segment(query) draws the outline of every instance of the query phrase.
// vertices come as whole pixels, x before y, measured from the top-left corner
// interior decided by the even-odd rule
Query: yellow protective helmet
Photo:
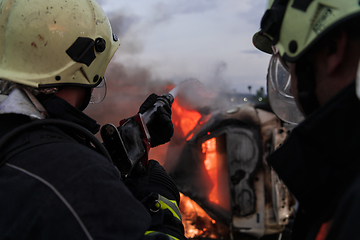
[[[117,38],[113,33],[108,19],[99,5],[93,0],[0,0],[0,79],[6,80],[36,88],[42,88],[73,85],[87,87],[95,87],[101,82],[108,64],[120,44]]]
[[[274,46],[282,58],[290,62],[294,62],[324,35],[335,27],[347,20],[360,15],[360,5],[358,0],[270,0],[268,3],[268,8],[263,17],[261,23],[261,30],[254,35],[253,40],[254,45],[259,49],[270,54],[273,53],[272,47]]]
[[[298,80],[298,91],[302,91],[298,96],[302,111],[298,108],[293,95],[290,90],[291,82],[291,76],[287,62],[295,62],[332,30],[345,23],[360,16],[360,7],[359,0],[268,0],[267,5],[267,9],[261,21],[261,25],[260,30],[253,37],[253,43],[259,50],[273,55],[270,61],[267,78],[267,88],[270,105],[277,116],[284,121],[295,124],[305,119],[302,113],[309,115],[318,105],[314,91],[314,84],[311,78],[306,77]],[[358,84],[359,99],[360,97],[360,84]]]

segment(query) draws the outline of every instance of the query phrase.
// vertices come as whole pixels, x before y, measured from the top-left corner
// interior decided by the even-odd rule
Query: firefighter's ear
[[[345,32],[341,32],[340,34],[332,39],[331,40],[325,50],[327,66],[327,70],[329,74],[333,74],[337,71],[338,71],[344,61],[345,56],[346,58],[346,53],[348,45],[348,37],[346,33]]]

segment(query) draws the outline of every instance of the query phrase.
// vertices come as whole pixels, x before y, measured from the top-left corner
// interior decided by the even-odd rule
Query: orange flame
[[[227,163],[227,154],[218,150],[223,148],[226,141],[224,137],[217,136],[206,141],[201,145],[201,150],[205,157],[204,160],[204,166],[214,186],[208,196],[208,201],[212,202],[225,210],[230,212],[230,191],[227,178],[228,174]],[[190,239],[197,239],[197,237],[202,237],[218,239],[222,236],[227,236],[228,232],[228,227],[217,222],[212,218],[193,200],[181,194],[180,210],[183,218],[183,223],[185,230],[185,236]],[[210,116],[203,116],[195,110],[187,109],[179,104],[176,98],[172,106],[173,116],[172,118],[175,130],[183,140],[187,141],[191,139],[196,131],[200,126],[208,121]],[[212,135],[209,131],[206,135]]]
[[[176,100],[175,100],[172,106],[172,111],[178,116],[180,116],[176,119],[173,119],[173,123],[176,127],[181,129],[183,136],[187,136],[191,130],[193,130],[196,125],[197,125],[200,118],[201,118],[201,114],[195,110],[188,110],[184,108],[181,107]],[[186,140],[187,140],[191,139],[192,135],[191,133],[190,137],[189,135]]]
[[[221,145],[225,144],[225,139],[216,137],[217,138],[212,138],[203,143],[202,144],[202,149],[201,149],[205,156],[204,165],[213,184],[213,187],[208,197],[209,201],[220,206],[224,209],[230,211],[229,186],[226,176],[228,175],[227,164],[227,154],[217,152],[217,145]],[[193,130],[198,124],[201,125],[209,119],[206,117],[200,121],[202,117],[200,113],[195,110],[186,109],[180,105],[176,98],[172,106],[172,110],[174,114],[173,122],[175,129],[181,133],[180,135],[186,138],[186,141],[190,140],[193,136]],[[212,134],[209,131],[207,134],[208,135]]]
[[[229,184],[227,178],[228,174],[227,161],[227,154],[222,153],[218,151],[218,147],[224,144],[225,138],[220,136],[218,136],[205,141],[202,145],[202,152],[205,156],[204,161],[204,165],[213,184],[213,187],[208,197],[209,201],[214,203],[221,207],[226,211],[230,211],[230,198],[229,191],[230,193]]]
[[[205,162],[204,160],[205,167],[208,172],[211,179],[214,184],[214,186],[212,190],[209,195],[209,201],[219,204],[218,191],[218,172],[217,167],[218,169],[218,162],[217,164],[218,159],[216,149],[216,138],[212,138],[201,144],[203,145],[202,146],[202,152],[205,153]]]
[[[181,201],[179,206],[182,213],[182,217],[183,223],[185,230],[185,238],[194,238],[203,235],[212,236],[208,233],[210,229],[214,228],[216,221],[209,216],[199,205],[188,197],[180,193]],[[199,218],[201,220],[199,223]]]

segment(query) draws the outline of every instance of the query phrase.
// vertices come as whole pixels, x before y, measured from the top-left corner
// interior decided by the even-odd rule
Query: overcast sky
[[[121,41],[121,45],[115,56],[114,60],[131,67],[138,66],[144,67],[150,70],[152,78],[158,80],[170,80],[176,83],[188,78],[196,78],[207,85],[226,88],[231,90],[235,89],[239,92],[248,92],[248,86],[252,85],[253,91],[265,86],[267,68],[270,56],[263,53],[254,48],[252,42],[252,36],[259,28],[261,17],[265,10],[266,0],[134,0],[97,0],[109,17],[114,31]]]

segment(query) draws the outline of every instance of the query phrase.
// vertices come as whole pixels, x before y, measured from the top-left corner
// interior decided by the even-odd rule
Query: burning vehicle
[[[183,104],[176,98],[172,107],[175,132],[174,136],[168,147],[167,154],[164,166],[177,185],[181,193],[181,199],[180,208],[185,229],[185,236],[190,239],[286,239],[286,232],[293,216],[293,207],[295,200],[273,170],[266,164],[265,157],[284,141],[289,131],[273,113],[265,109],[250,103],[215,110],[204,107],[195,109]]]
[[[174,180],[181,193],[180,208],[185,229],[185,236],[190,239],[287,239],[287,230],[291,228],[291,222],[295,201],[287,189],[274,172],[266,163],[265,157],[283,142],[289,131],[289,127],[284,127],[281,121],[267,108],[260,107],[250,100],[251,95],[226,95],[229,101],[220,99],[204,91],[200,83],[196,81],[188,81],[188,86],[174,90],[174,85],[170,85],[160,89],[152,89],[148,91],[160,92],[169,91],[174,95],[175,99],[172,105],[172,119],[175,131],[171,142],[150,150],[150,157],[159,161]],[[136,99],[144,99],[148,93],[139,96],[140,92],[128,90],[132,85],[127,86],[111,86],[112,91],[107,99],[110,106],[93,110],[90,115],[94,115],[104,123],[118,121],[119,113],[107,109],[123,109],[125,116],[132,114],[130,110],[126,111],[128,104],[113,106],[113,102],[119,104],[126,101],[119,101],[118,97],[129,97],[137,108],[141,103],[137,103]],[[108,81],[113,84],[118,83],[114,81]]]

